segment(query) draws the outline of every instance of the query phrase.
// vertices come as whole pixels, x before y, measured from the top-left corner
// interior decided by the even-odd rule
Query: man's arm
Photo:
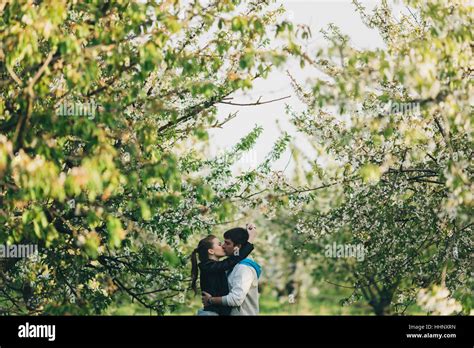
[[[232,289],[228,295],[221,297],[213,297],[207,293],[203,292],[202,300],[204,304],[214,304],[235,307],[241,306],[243,302],[249,291],[251,286],[254,279],[254,275],[252,269],[247,266],[242,266],[238,271],[236,275],[236,285]]]

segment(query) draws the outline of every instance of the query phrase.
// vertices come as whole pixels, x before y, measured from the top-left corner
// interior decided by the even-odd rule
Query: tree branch
[[[287,96],[271,100],[262,102],[260,102],[261,98],[260,96],[256,102],[252,103],[236,103],[224,101],[223,100],[218,102],[218,103],[223,104],[237,106],[255,106],[262,105],[274,102],[279,101],[286,99],[291,98],[291,95],[290,95],[288,96]]]

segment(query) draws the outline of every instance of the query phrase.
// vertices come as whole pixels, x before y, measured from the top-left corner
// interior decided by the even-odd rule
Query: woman
[[[228,295],[229,290],[226,272],[231,269],[250,254],[254,247],[251,242],[255,237],[256,229],[254,224],[248,224],[247,229],[249,236],[249,242],[245,243],[240,249],[233,250],[235,254],[222,261],[218,260],[226,255],[220,242],[214,235],[210,235],[200,241],[191,256],[192,264],[192,288],[197,294],[197,288],[196,283],[200,269],[200,287],[202,292],[205,292],[217,297]],[[198,315],[212,316],[219,315],[230,315],[231,307],[211,305],[206,305],[203,309],[198,311]],[[199,266],[197,262],[197,255],[199,255]]]

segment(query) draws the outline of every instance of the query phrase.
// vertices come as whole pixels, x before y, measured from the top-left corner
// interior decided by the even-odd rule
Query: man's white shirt
[[[237,264],[229,274],[228,272],[229,294],[223,297],[222,298],[222,304],[233,307],[230,315],[259,315],[259,304],[258,281],[256,270],[250,266],[242,264]]]

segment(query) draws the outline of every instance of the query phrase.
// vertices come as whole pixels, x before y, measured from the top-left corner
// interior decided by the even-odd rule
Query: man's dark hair
[[[243,245],[247,242],[249,238],[249,234],[247,230],[241,227],[237,227],[229,230],[224,233],[224,238],[226,239],[230,239],[234,244],[239,245],[237,244]]]

